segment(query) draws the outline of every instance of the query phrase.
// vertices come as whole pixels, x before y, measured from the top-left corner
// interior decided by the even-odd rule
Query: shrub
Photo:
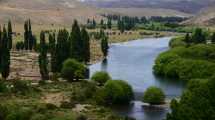
[[[103,71],[94,73],[91,79],[96,82],[100,85],[102,86],[109,80],[111,80],[111,78],[107,72],[101,72]]]
[[[173,48],[181,46],[186,46],[186,43],[184,41],[184,37],[183,37],[179,36],[181,37],[176,37],[170,40],[172,41],[169,42],[169,46],[172,48]]]
[[[68,59],[63,63],[63,67],[61,73],[62,77],[69,81],[73,81],[74,79],[78,80],[80,79],[84,79],[86,70],[86,67],[84,65],[73,59]]]
[[[128,104],[133,98],[134,97],[132,88],[129,84],[124,81],[120,80],[110,80],[108,81],[106,82],[108,83],[105,83],[104,87],[99,90],[98,91],[95,98],[98,104],[111,105],[117,105],[124,104]]]
[[[16,45],[16,50],[23,50],[24,48],[24,42],[20,41],[21,42],[17,42]]]
[[[81,82],[80,86],[76,87],[73,88],[72,94],[71,101],[75,101],[73,100],[80,102],[82,102],[92,98],[94,95],[97,89],[96,90],[96,85],[93,83],[85,81]]]
[[[204,79],[209,77],[212,76],[215,71],[215,63],[213,63],[213,62],[215,58],[215,46],[213,45],[209,45],[197,44],[199,45],[195,45],[188,47],[190,48],[180,47],[174,48],[166,52],[159,55],[155,62],[154,69],[155,74],[160,75],[167,77],[180,78],[178,79],[186,80],[200,78],[200,79]]]
[[[149,87],[144,93],[143,98],[143,102],[148,103],[152,105],[156,105],[163,104],[165,101],[165,96],[163,92],[160,88],[154,87]]]
[[[4,84],[6,83],[1,80],[0,81],[0,94],[2,92],[6,92],[8,89],[6,84]]]
[[[77,115],[79,116],[75,119],[78,120],[87,120],[87,117],[84,115]]]
[[[189,82],[187,89],[186,89],[181,97],[180,101],[174,100],[172,100],[171,105],[171,114],[170,112],[167,116],[167,120],[192,120],[196,119],[203,120],[207,119],[208,120],[214,120],[215,118],[215,103],[214,99],[215,89],[214,91],[215,84],[215,80],[213,76],[212,79],[208,80],[193,80]]]
[[[15,80],[13,83],[13,92],[21,94],[27,94],[30,90],[30,88],[27,82],[28,81]]]

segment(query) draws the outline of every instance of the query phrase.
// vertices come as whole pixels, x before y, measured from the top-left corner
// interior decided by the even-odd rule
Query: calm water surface
[[[165,37],[163,38],[150,38],[141,40],[137,40],[128,42],[113,44],[110,47],[108,60],[103,62],[98,63],[90,66],[90,74],[92,75],[94,72],[103,70],[108,72],[112,77],[114,79],[118,79],[127,81],[133,87],[135,94],[136,98],[132,105],[130,105],[114,109],[118,114],[132,117],[138,120],[162,120],[166,114],[169,110],[168,108],[162,109],[146,109],[142,107],[143,102],[140,102],[143,93],[148,87],[152,86],[156,86],[162,88],[166,94],[167,98],[171,99],[180,96],[183,90],[185,85],[181,82],[176,80],[171,79],[167,79],[156,77],[153,73],[153,68],[154,62],[157,56],[161,53],[169,49],[168,44],[171,38],[172,37]]]

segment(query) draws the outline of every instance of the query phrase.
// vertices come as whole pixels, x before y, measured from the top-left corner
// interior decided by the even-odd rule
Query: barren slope
[[[77,19],[80,21],[86,21],[87,18],[93,18],[98,19],[102,18],[97,13],[99,10],[95,8],[87,6],[75,0],[0,0],[0,22],[4,22],[8,20],[9,19],[11,19],[17,23],[23,23],[25,19],[31,18],[32,21],[37,24],[70,24],[74,20],[72,19]]]
[[[211,7],[210,7],[206,9],[204,9],[198,14],[196,16],[185,22],[185,24],[194,25],[204,25],[208,26],[215,25],[215,6]]]
[[[146,8],[107,8],[105,10],[107,11],[111,11],[119,14],[131,16],[141,16],[139,17],[144,16],[176,16],[187,17],[192,15],[190,14],[189,14],[181,12],[175,10],[167,9]]]

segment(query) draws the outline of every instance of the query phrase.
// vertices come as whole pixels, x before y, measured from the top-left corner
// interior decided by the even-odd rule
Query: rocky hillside
[[[167,9],[171,9],[187,13],[198,13],[201,9],[209,6],[215,4],[215,0],[83,0],[86,2],[93,5],[104,8],[158,8]]]
[[[195,16],[187,21],[186,20],[185,24],[194,25],[204,25],[209,26],[213,25],[211,26],[215,25],[215,6],[211,7],[204,9]]]
[[[1,23],[6,21],[9,19],[11,19],[17,23],[23,23],[25,19],[31,18],[32,22],[38,24],[70,24],[74,20],[72,19],[77,19],[80,21],[86,21],[88,17],[89,18],[92,18],[99,19],[102,17],[98,14],[99,10],[93,7],[90,7],[76,0],[0,0],[0,21]]]

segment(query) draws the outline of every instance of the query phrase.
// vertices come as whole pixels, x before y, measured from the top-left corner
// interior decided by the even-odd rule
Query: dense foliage
[[[159,88],[155,87],[149,87],[144,93],[143,98],[143,102],[148,103],[151,105],[156,105],[163,104],[165,101],[165,95],[163,91]]]
[[[92,77],[91,78],[92,80],[96,82],[101,86],[102,86],[109,80],[111,80],[111,78],[107,72],[99,71],[101,72],[98,72],[94,73]]]
[[[215,81],[214,77],[208,81],[206,80],[194,80],[190,81],[190,82],[187,89],[182,96],[180,101],[173,100],[171,103],[171,106],[172,112],[167,115],[167,120],[192,120],[196,119],[201,120],[211,120],[215,119],[215,103],[214,98],[215,92],[214,87],[215,89]]]
[[[80,63],[77,61],[73,59],[68,59],[63,63],[63,67],[61,73],[63,78],[64,78],[69,81],[72,81],[81,79],[85,78],[86,71],[86,67],[81,63]]]
[[[128,104],[133,98],[134,97],[132,88],[129,84],[124,81],[120,80],[110,80],[105,83],[104,87],[103,87],[99,90],[98,90],[96,94],[95,99],[98,104],[109,105],[117,105]]]
[[[154,68],[154,70],[156,74],[161,75],[168,77],[178,78],[180,79],[187,80],[195,78],[207,78],[211,76],[215,71],[215,63],[213,63],[214,59],[215,46],[213,45],[206,45],[201,44],[190,47],[186,48],[187,47],[180,47],[174,48],[166,52],[161,54],[157,59]]]
[[[159,55],[155,62],[154,71],[157,75],[161,75],[161,76],[177,78],[184,80],[188,80],[198,78],[199,78],[203,79],[211,77],[215,71],[215,45],[213,44],[206,44],[208,40],[205,38],[209,39],[210,38],[209,34],[204,32],[200,29],[196,29],[193,33],[192,35],[188,34],[187,34],[183,37],[178,37],[174,38],[170,41],[170,45],[171,49]]]
[[[3,33],[0,29],[0,71],[3,78],[5,79],[9,76],[10,70],[10,45],[12,41],[12,40],[9,39],[8,32],[5,26],[3,28]],[[9,23],[10,25],[10,22]]]
[[[47,58],[48,47],[46,43],[45,36],[45,32],[43,31],[41,31],[40,36],[40,48],[39,61],[38,59],[39,63],[40,73],[43,81],[44,80],[48,80],[49,78],[48,63],[48,56]]]

